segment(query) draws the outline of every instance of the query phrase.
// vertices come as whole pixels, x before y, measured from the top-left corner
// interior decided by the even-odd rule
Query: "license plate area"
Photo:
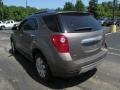
[[[86,66],[82,67],[80,73],[82,73],[86,72],[95,68],[101,64],[101,61],[97,62],[96,62]]]
[[[84,46],[82,47],[85,53],[87,53],[94,52],[101,48],[101,45],[99,44],[95,45],[89,46]]]

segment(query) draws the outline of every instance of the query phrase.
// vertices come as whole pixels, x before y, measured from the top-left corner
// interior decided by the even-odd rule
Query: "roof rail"
[[[42,10],[38,12],[34,13],[35,14],[47,13],[55,12],[55,10],[52,10],[48,9],[46,10]]]
[[[48,11],[45,10],[40,11],[33,14],[35,14],[46,13]]]

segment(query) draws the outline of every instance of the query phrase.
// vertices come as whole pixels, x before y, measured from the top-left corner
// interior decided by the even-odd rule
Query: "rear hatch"
[[[90,56],[93,55],[94,55],[101,51],[101,49],[103,41],[103,31],[101,25],[99,23],[92,15],[84,13],[63,13],[59,15],[61,22],[61,23],[63,27],[63,29],[62,29],[64,33],[64,34],[67,38],[69,43],[70,53],[73,59],[76,60],[81,58],[85,58]]]

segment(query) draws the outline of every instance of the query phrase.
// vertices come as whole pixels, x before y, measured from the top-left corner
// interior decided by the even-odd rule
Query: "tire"
[[[16,54],[17,53],[17,49],[16,49],[15,44],[12,39],[11,42],[11,53]]]
[[[35,66],[41,80],[44,81],[50,81],[52,77],[51,74],[50,70],[48,66],[48,65],[43,58],[43,56],[42,58],[40,54],[37,54],[35,57]]]
[[[6,30],[5,26],[1,26],[2,31],[3,30]]]
[[[120,26],[120,23],[117,25]]]

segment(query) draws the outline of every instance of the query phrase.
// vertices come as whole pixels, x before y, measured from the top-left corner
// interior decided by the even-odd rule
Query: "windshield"
[[[79,32],[85,32],[88,31],[86,32],[91,31],[101,30],[102,27],[101,26],[97,20],[96,20],[93,16],[89,15],[84,14],[86,15],[82,15],[68,14],[62,14],[64,15],[60,15],[60,17],[62,21],[63,27],[65,28],[65,32],[66,32],[70,33],[68,32],[72,33],[76,32],[74,33]]]

